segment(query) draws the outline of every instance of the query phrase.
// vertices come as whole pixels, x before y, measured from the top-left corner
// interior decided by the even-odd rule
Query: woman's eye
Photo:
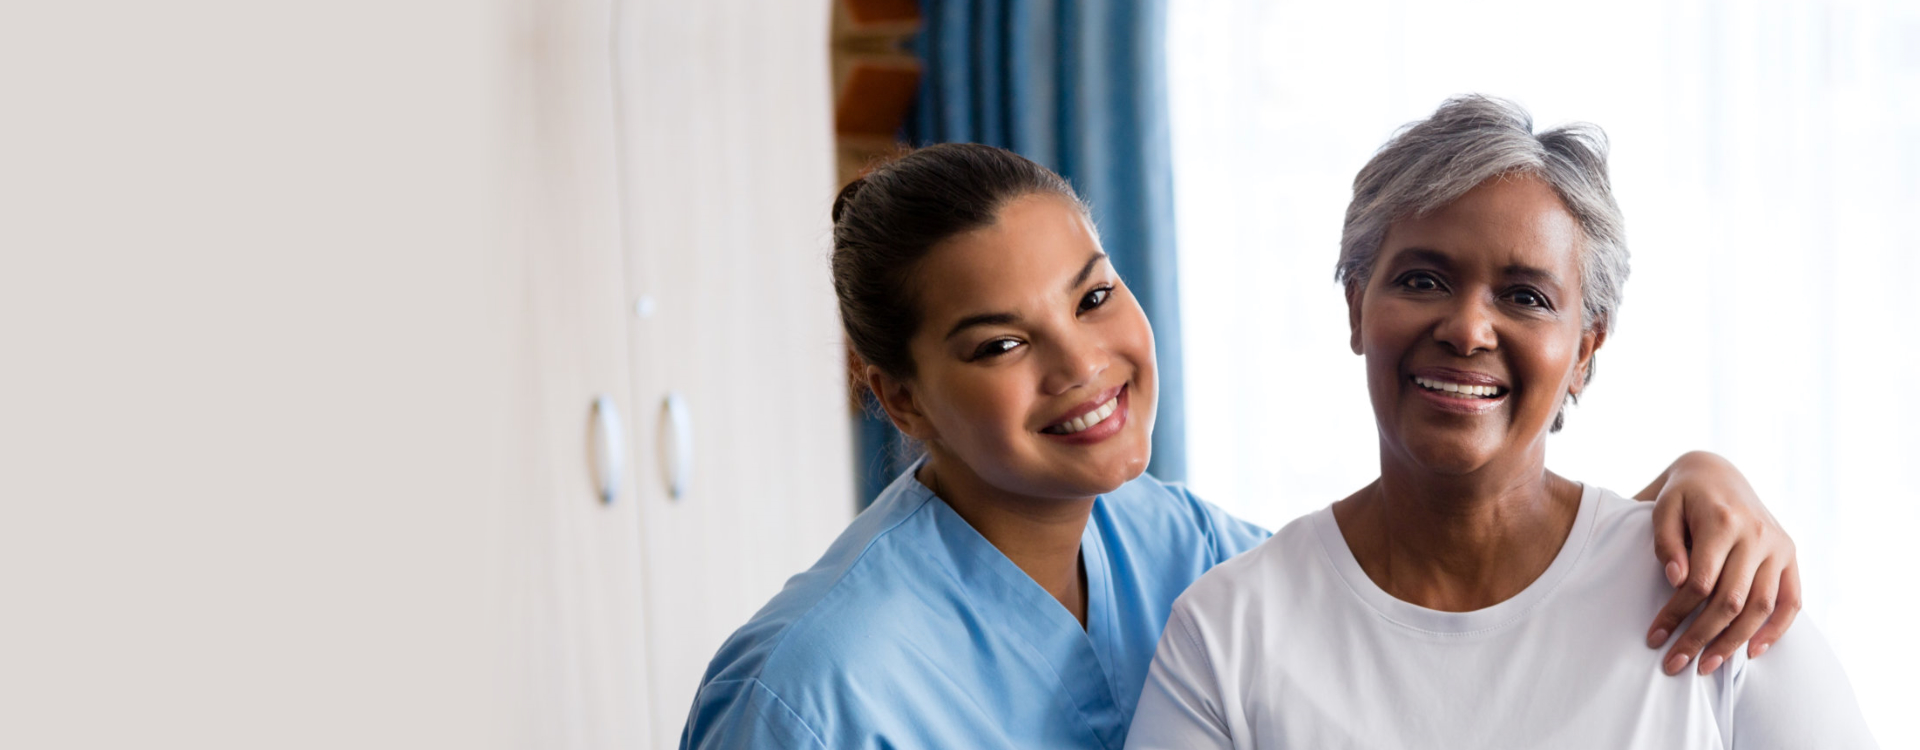
[[[988,341],[982,344],[974,351],[970,361],[1001,355],[1013,350],[1021,344],[1020,340],[1009,338],[1002,338]]]
[[[1436,291],[1441,288],[1438,279],[1427,273],[1415,273],[1403,278],[1400,283],[1405,288],[1416,291]]]
[[[1532,307],[1547,307],[1545,297],[1532,290],[1522,289],[1512,292],[1509,296],[1514,302],[1523,306]]]
[[[1085,312],[1099,307],[1107,301],[1112,292],[1112,287],[1101,287],[1090,291],[1082,298],[1078,307],[1078,312]]]

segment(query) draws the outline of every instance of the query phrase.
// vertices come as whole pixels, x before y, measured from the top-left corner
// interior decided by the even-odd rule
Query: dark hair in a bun
[[[843,216],[849,204],[865,184],[866,176],[862,175],[843,187],[837,196],[831,211],[831,219],[837,227]]]

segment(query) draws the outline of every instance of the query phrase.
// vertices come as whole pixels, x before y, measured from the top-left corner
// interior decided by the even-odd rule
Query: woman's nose
[[[1434,330],[1435,339],[1462,357],[1470,356],[1476,352],[1494,350],[1498,343],[1494,328],[1494,312],[1484,300],[1464,299],[1449,310],[1445,318],[1440,321]]]
[[[1094,385],[1107,366],[1108,359],[1105,349],[1095,342],[1085,341],[1059,343],[1042,383],[1043,390],[1049,395],[1059,395],[1077,387]]]

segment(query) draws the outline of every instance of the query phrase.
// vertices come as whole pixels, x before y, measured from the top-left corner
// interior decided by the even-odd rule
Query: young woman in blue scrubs
[[[800,574],[724,644],[705,675],[683,735],[682,748],[1120,748],[1172,601],[1204,571],[1266,539],[1268,533],[1145,473],[1157,393],[1153,334],[1141,309],[1107,261],[1084,207],[1062,178],[1010,151],[950,143],[916,151],[847,186],[834,205],[834,277],[847,337],[866,366],[866,382],[897,427],[926,446],[926,457],[886,489],[809,570]],[[1708,594],[1737,604],[1706,608],[1674,649],[1732,651],[1752,637],[1755,649],[1780,637],[1799,604],[1792,545],[1729,464],[1709,454],[1687,454],[1641,494],[1659,498],[1659,551],[1678,590],[1647,636],[1656,648]],[[1782,603],[1772,618],[1737,617],[1750,589],[1764,588]],[[1753,580],[1766,560],[1790,571],[1778,580]]]

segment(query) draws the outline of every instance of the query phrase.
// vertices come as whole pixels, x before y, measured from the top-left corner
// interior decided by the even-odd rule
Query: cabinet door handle
[[[662,471],[670,498],[679,499],[687,496],[693,469],[693,447],[692,418],[685,398],[677,392],[669,392],[664,398],[662,406],[662,431],[666,433],[659,442]]]
[[[624,442],[624,426],[616,403],[610,395],[600,394],[594,399],[591,429],[592,470],[594,482],[601,501],[609,505],[617,499],[624,481],[626,453]]]

